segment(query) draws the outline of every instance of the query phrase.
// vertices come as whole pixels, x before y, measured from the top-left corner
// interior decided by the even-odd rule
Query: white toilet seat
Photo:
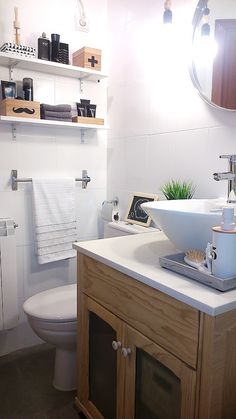
[[[41,320],[45,322],[75,322],[77,317],[77,299],[76,284],[72,284],[51,289],[41,292],[27,299],[23,305],[23,309],[27,315],[38,320],[42,319]]]

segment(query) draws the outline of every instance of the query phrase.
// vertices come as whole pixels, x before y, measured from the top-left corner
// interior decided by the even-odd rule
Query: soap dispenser
[[[213,233],[212,240],[212,274],[221,278],[224,279],[231,277],[236,277],[236,229],[234,219],[234,207],[226,207],[223,208],[221,225],[212,228]]]
[[[40,59],[50,61],[50,40],[46,37],[46,33],[44,31],[42,34],[42,37],[38,38],[38,59]]]

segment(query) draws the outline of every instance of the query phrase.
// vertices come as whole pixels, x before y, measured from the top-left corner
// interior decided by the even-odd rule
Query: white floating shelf
[[[38,126],[59,127],[63,127],[77,129],[81,130],[84,129],[94,129],[99,130],[104,129],[108,129],[108,126],[104,125],[91,124],[87,124],[68,122],[55,121],[39,119],[27,118],[14,117],[6,116],[0,116],[0,123],[6,124],[10,124],[16,126],[16,125],[31,126]]]
[[[67,77],[76,78],[81,80],[94,81],[96,82],[107,77],[107,75],[100,72],[100,71],[89,69],[68,65],[47,61],[34,58],[30,58],[18,57],[14,55],[8,53],[0,52],[0,66],[8,67],[9,68],[13,67],[46,73]]]

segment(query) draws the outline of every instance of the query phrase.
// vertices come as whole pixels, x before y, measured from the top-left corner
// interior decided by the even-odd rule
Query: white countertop
[[[159,257],[176,253],[175,248],[162,232],[153,232],[155,233],[133,235],[74,243],[74,248],[78,251],[99,261],[139,281],[163,292],[179,300],[212,316],[218,315],[236,308],[236,289],[231,291],[221,292],[163,268],[159,264]]]

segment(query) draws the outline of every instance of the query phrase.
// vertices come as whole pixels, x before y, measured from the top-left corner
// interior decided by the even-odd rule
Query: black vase
[[[58,34],[51,34],[51,61],[58,62],[59,62],[59,58],[60,42],[60,35]]]
[[[33,79],[31,78],[23,78],[23,86],[24,100],[33,101]]]

